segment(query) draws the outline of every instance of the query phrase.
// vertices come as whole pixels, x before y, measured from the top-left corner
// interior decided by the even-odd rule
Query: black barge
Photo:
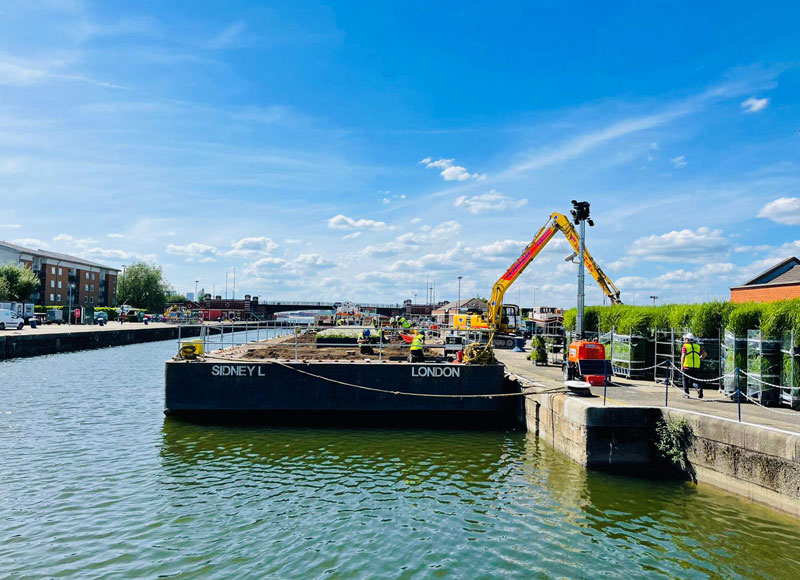
[[[520,392],[517,383],[505,380],[502,364],[471,365],[442,362],[414,363],[395,361],[306,361],[254,359],[246,361],[201,359],[192,361],[172,360],[167,362],[165,372],[165,413],[172,416],[223,422],[253,420],[268,424],[316,424],[400,426],[485,427],[513,428],[518,426],[522,415],[522,397],[512,395]]]

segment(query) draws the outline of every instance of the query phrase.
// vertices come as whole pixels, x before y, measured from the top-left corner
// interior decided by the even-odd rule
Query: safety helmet
[[[693,333],[689,332],[691,333],[686,333],[684,337],[684,340],[689,341],[696,341],[696,338]]]

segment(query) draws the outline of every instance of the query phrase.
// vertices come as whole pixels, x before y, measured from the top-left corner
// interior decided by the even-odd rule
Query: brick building
[[[0,263],[22,264],[31,269],[37,274],[40,282],[30,301],[42,306],[57,305],[67,305],[71,304],[82,306],[116,306],[117,278],[119,270],[77,257],[40,249],[34,250],[0,240]]]
[[[731,303],[754,302],[769,302],[787,299],[800,298],[800,260],[796,257],[790,257],[757,276],[743,285],[731,288]]]

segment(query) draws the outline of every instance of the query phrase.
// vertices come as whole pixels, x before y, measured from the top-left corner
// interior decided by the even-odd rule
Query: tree
[[[177,293],[173,290],[170,291],[166,298],[166,302],[171,303],[186,302],[186,296],[182,294]]]
[[[0,299],[22,302],[28,301],[40,282],[38,276],[30,269],[23,265],[9,263],[4,265],[0,265]]]
[[[138,262],[126,268],[118,282],[117,297],[118,304],[126,304],[134,307],[143,308],[155,312],[160,312],[164,309],[170,289],[169,283],[165,279],[161,266],[147,264],[143,262]]]

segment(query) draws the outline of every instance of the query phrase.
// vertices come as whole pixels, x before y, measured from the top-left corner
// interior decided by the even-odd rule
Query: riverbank
[[[658,437],[656,428],[660,421],[684,425],[685,438],[679,451],[684,462],[682,472],[688,478],[701,485],[712,485],[800,518],[800,413],[748,405],[742,406],[743,422],[738,420],[739,406],[709,388],[704,399],[684,398],[681,391],[672,386],[667,399],[664,385],[615,379],[615,385],[608,388],[604,402],[602,387],[592,387],[592,398],[580,398],[561,393],[543,393],[526,396],[526,421],[529,430],[578,463],[588,467],[627,473],[652,473],[670,466],[656,448]],[[563,384],[557,367],[536,367],[521,353],[500,350],[495,354],[510,370],[541,387],[552,388]]]

